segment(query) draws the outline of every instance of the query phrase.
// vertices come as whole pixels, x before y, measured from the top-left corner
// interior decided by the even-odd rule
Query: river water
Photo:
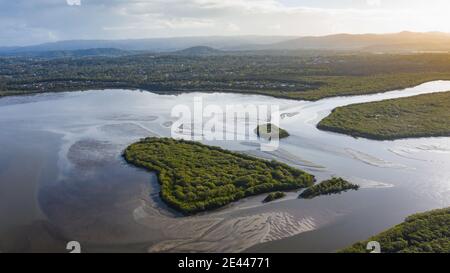
[[[84,252],[112,252],[238,252],[242,251],[281,252],[331,252],[374,234],[400,222],[409,214],[450,206],[450,138],[426,138],[389,141],[374,141],[317,130],[315,125],[336,107],[356,103],[374,101],[450,90],[450,81],[434,81],[412,88],[372,95],[329,98],[315,102],[295,101],[255,95],[216,93],[192,93],[176,95],[165,95],[129,90],[111,90],[40,94],[32,96],[8,97],[0,99],[0,252],[32,252],[51,251],[66,252],[65,246],[68,241],[79,241]],[[292,135],[281,141],[279,149],[273,152],[261,152],[257,141],[215,141],[207,143],[265,158],[282,161],[316,175],[319,180],[338,175],[362,186],[360,191],[308,200],[297,199],[298,193],[289,193],[287,198],[270,204],[262,204],[265,195],[248,198],[216,211],[189,217],[183,217],[167,208],[159,199],[157,182],[154,174],[127,165],[120,156],[126,146],[145,136],[170,136],[171,114],[173,107],[180,104],[190,105],[198,97],[202,97],[204,106],[214,104],[223,107],[233,104],[279,105],[282,126]]]

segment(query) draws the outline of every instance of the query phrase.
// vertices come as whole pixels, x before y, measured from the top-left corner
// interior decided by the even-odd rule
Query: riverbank
[[[350,135],[356,137],[360,137],[377,140],[390,140],[406,138],[435,137],[441,137],[450,136],[450,92],[430,94],[416,96],[407,98],[394,99],[376,102],[357,104],[341,107],[334,109],[331,114],[320,122],[317,127],[322,130],[335,132]]]
[[[213,56],[198,58],[187,56],[156,56],[147,54],[109,58],[92,58],[54,59],[0,58],[0,71],[9,71],[0,77],[0,96],[18,95],[28,93],[58,92],[62,90],[115,89],[134,89],[147,90],[151,92],[173,94],[187,92],[222,92],[265,95],[285,99],[315,101],[329,97],[371,94],[412,87],[426,82],[440,80],[450,80],[450,54],[414,54],[382,55],[358,53],[354,54],[339,54],[314,57],[310,56],[263,56],[245,55]]]

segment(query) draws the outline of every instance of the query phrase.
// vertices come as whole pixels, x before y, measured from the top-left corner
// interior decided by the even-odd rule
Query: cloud
[[[228,23],[227,28],[227,30],[232,32],[236,32],[240,31],[240,27],[237,25],[233,23]]]
[[[367,5],[372,6],[380,6],[381,4],[381,0],[366,0]]]
[[[435,0],[434,5],[426,5],[420,0],[410,0],[385,1],[377,0],[353,0],[349,2],[360,4],[345,6],[327,1],[316,1],[310,6],[301,6],[289,0],[158,0],[60,0],[0,0],[0,22],[2,26],[0,33],[0,46],[22,44],[31,44],[54,40],[81,39],[107,39],[184,36],[233,35],[257,34],[262,35],[320,35],[338,32],[360,33],[373,32],[390,32],[406,30],[426,31],[431,30],[450,31],[450,24],[446,11],[450,8],[447,0]]]

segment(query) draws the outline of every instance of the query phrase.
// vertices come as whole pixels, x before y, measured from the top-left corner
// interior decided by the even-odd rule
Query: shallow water
[[[0,251],[65,251],[65,242],[72,240],[80,241],[84,251],[128,251],[133,252],[156,251],[287,251],[295,252],[332,251],[369,236],[402,221],[409,214],[450,205],[450,138],[427,138],[390,141],[373,141],[320,131],[314,126],[335,107],[355,103],[450,90],[450,81],[435,81],[404,90],[364,96],[331,98],[314,102],[294,101],[254,95],[193,93],[178,95],[160,95],[147,92],[123,90],[88,91],[5,98],[0,100],[0,139],[2,146],[0,157]],[[126,164],[120,157],[121,151],[129,144],[145,136],[170,136],[171,110],[177,104],[190,104],[200,95],[205,105],[214,104],[221,106],[229,104],[275,104],[280,106],[281,127],[290,132],[290,137],[281,141],[280,148],[274,152],[260,152],[258,141],[213,141],[208,143],[266,158],[276,159],[313,173],[320,179],[336,176],[341,176],[361,185],[360,191],[308,200],[297,199],[298,193],[289,193],[286,199],[269,204],[260,204],[265,195],[246,199],[220,210],[191,217],[183,217],[165,207],[158,198],[158,186],[154,175]]]

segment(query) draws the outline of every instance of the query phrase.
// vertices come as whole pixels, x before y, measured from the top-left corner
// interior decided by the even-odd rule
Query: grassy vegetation
[[[281,98],[309,100],[317,100],[325,97],[374,93],[414,86],[429,81],[443,79],[450,80],[450,54],[372,54],[352,53],[305,54],[300,52],[291,56],[271,54],[267,55],[256,52],[228,53],[223,55],[201,56],[166,55],[148,54],[113,57],[77,57],[53,59],[0,57],[0,96],[31,93],[112,88],[135,88],[157,92],[170,92],[212,91],[262,94]]]
[[[351,183],[341,178],[332,178],[332,179],[324,181],[318,184],[312,186],[308,188],[300,194],[300,198],[308,199],[312,199],[315,197],[323,195],[328,195],[335,194],[348,191],[349,190],[358,190],[359,186]]]
[[[395,99],[378,102],[358,104],[342,107],[335,109],[332,114],[320,122],[318,126],[319,129],[342,133],[358,137],[363,137],[372,139],[385,140],[414,137],[446,136],[450,136],[450,92],[428,94],[407,98]]]
[[[375,236],[366,241],[359,242],[350,247],[344,249],[339,252],[345,253],[367,253],[366,246],[369,241],[375,241],[380,242],[382,253],[450,253],[450,208],[448,208],[417,214],[406,218],[405,222]]]
[[[276,191],[290,190],[308,187],[314,183],[314,177],[302,171],[281,163],[263,160],[194,142],[164,138],[146,138],[128,147],[124,152],[124,157],[126,161],[134,165],[157,173],[161,187],[160,197],[172,207],[186,214],[190,214],[220,207],[247,196]]]
[[[285,130],[280,128],[273,124],[269,123],[266,124],[258,125],[255,131],[258,137],[260,137],[266,139],[271,139],[273,138],[280,139],[284,138],[289,137],[289,133]]]
[[[450,80],[450,73],[442,73],[426,72],[418,74],[414,73],[410,73],[404,74],[395,72],[391,74],[380,74],[364,76],[347,76],[325,77],[318,77],[310,78],[322,83],[319,88],[313,89],[309,89],[302,92],[290,93],[284,98],[293,99],[297,99],[314,101],[328,97],[341,96],[347,96],[371,94],[403,89],[416,86],[430,81],[441,80]]]
[[[262,201],[266,203],[269,202],[279,199],[283,198],[287,195],[283,192],[273,192],[271,193]]]

